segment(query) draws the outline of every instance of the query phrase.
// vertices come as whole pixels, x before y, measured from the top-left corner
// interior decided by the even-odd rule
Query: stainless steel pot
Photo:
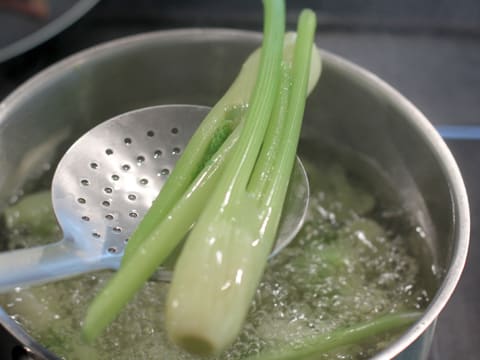
[[[11,94],[0,106],[0,206],[32,175],[44,171],[46,164],[54,164],[59,150],[88,128],[115,115],[132,109],[151,105],[172,103],[213,104],[232,80],[246,55],[261,42],[261,35],[257,33],[227,30],[198,30],[192,29],[160,32],[136,36],[108,43],[77,54],[40,73]],[[470,224],[467,195],[459,170],[448,148],[425,117],[409,102],[397,92],[372,74],[349,62],[327,52],[323,52],[324,69],[321,81],[309,100],[302,139],[338,143],[347,148],[366,156],[383,171],[427,232],[426,243],[433,255],[436,270],[440,279],[434,298],[420,321],[408,330],[394,343],[378,355],[375,359],[425,359],[428,353],[436,319],[451,295],[459,279],[467,254]],[[9,336],[0,344],[0,353],[18,356],[27,353],[44,359],[48,354],[0,309],[0,320]]]

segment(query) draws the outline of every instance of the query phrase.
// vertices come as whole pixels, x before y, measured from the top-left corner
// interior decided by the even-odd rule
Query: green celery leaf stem
[[[280,146],[281,135],[284,129],[284,124],[287,116],[288,102],[292,80],[291,67],[291,63],[283,60],[279,90],[267,132],[259,155],[257,160],[251,177],[248,184],[247,190],[260,200],[271,179],[275,161]]]
[[[281,135],[282,137],[275,150],[276,154],[274,161],[274,167],[272,181],[268,192],[264,192],[265,199],[260,200],[265,204],[272,207],[273,211],[278,212],[278,220],[279,220],[290,178],[295,161],[297,147],[299,140],[305,107],[310,73],[311,54],[313,48],[316,25],[316,16],[314,12],[308,9],[301,12],[299,20],[297,41],[295,47],[292,71],[292,77],[293,81],[289,97],[288,108],[283,131]]]
[[[256,161],[256,156],[251,154],[258,154],[260,150],[274,104],[280,77],[280,69],[283,49],[284,27],[284,5],[282,0],[264,0],[265,10],[264,41],[262,47],[258,77],[253,92],[249,108],[246,115],[245,124],[231,161],[219,185],[220,189],[216,193],[222,197],[227,193],[231,193],[234,197],[236,193],[241,194],[246,187]],[[232,187],[238,189],[238,191],[232,191]]]
[[[252,197],[247,194],[246,187],[261,147],[273,108],[278,89],[282,56],[285,15],[284,3],[280,0],[265,0],[264,40],[262,45],[260,67],[257,80],[241,134],[231,159],[210,199],[191,232],[176,265],[167,301],[166,324],[169,335],[173,341],[192,352],[205,355],[218,353],[231,344],[240,330],[265,264],[257,261],[257,257],[266,258],[270,249],[266,248],[260,241],[259,247],[251,246],[259,227],[258,208]]]
[[[300,16],[292,64],[284,67],[283,78],[277,101],[278,108],[273,112],[270,124],[273,128],[271,133],[267,134],[263,148],[255,167],[254,174],[265,169],[269,169],[269,176],[254,178],[249,185],[248,191],[256,196],[258,200],[258,207],[262,210],[260,216],[262,222],[260,238],[270,250],[273,245],[278,227],[295,159],[298,144],[305,105],[310,74],[311,56],[316,25],[316,15],[310,10],[303,10]]]
[[[83,336],[87,342],[93,342],[110,323],[114,320],[125,305],[133,298],[136,293],[182,240],[198,217],[204,205],[208,201],[208,197],[216,185],[228,161],[241,132],[242,125],[238,126],[226,140],[210,161],[206,168],[202,171],[169,213],[169,216],[156,226],[139,246],[129,259],[114,275],[104,288],[95,298],[88,310],[82,329]]]
[[[135,231],[131,235],[122,260],[122,265],[127,262],[131,255],[137,250],[139,245],[168,213],[208,161],[208,155],[215,153],[210,148],[215,137],[224,125],[225,121],[230,121],[232,126],[237,126],[241,121],[231,115],[236,115],[243,118],[243,111],[237,111],[248,106],[255,82],[260,59],[260,50],[255,50],[244,63],[237,77],[224,95],[214,106],[195,132],[183,152],[177,163],[153,204]],[[217,147],[222,144],[218,142]]]
[[[129,259],[131,254],[135,252],[140,244],[168,213],[181,196],[197,174],[190,169],[198,169],[200,164],[204,158],[204,154],[209,144],[206,140],[211,138],[215,132],[216,128],[220,125],[223,118],[224,111],[222,107],[215,107],[210,112],[192,137],[191,140],[184,150],[183,154],[178,161],[174,169],[169,176],[159,194],[146,214],[139,225],[131,235],[122,260],[122,265],[126,263]]]
[[[372,320],[370,320],[344,328],[337,329],[331,332],[319,335],[313,338],[305,339],[301,345],[293,346],[288,346],[263,353],[246,359],[247,360],[309,360],[318,358],[322,354],[334,350],[340,347],[363,343],[374,337],[389,333],[396,333],[415,323],[422,316],[422,312],[402,312],[400,313],[388,314],[380,316]]]

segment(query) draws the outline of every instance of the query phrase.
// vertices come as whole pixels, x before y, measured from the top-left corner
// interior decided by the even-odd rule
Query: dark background
[[[480,125],[480,1],[476,0],[289,0],[288,22],[291,29],[299,10],[307,6],[316,10],[319,19],[317,42],[321,47],[341,55],[367,68],[394,86],[421,109],[434,125],[457,124]],[[194,0],[103,0],[85,16],[60,34],[33,50],[0,64],[0,101],[19,84],[49,65],[75,52],[108,40],[142,32],[181,27],[225,27],[261,30],[262,12],[259,0],[234,1]],[[453,297],[440,317],[431,355],[432,360],[460,359],[467,360],[480,359],[480,245],[477,240],[480,235],[480,195],[478,188],[480,181],[479,159],[480,140],[447,140],[462,170],[471,202],[472,224],[471,246],[464,275]],[[2,27],[0,22],[0,33],[11,30]]]

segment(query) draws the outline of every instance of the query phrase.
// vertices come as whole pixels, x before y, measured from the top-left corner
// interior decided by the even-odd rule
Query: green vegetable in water
[[[399,331],[411,325],[421,317],[422,312],[402,312],[404,313],[389,314],[378,317],[372,320],[361,323],[342,329],[338,329],[334,331],[311,338],[305,339],[295,346],[291,346],[278,349],[260,355],[247,358],[247,360],[315,360],[321,355],[336,348],[357,343],[361,343],[376,336],[391,332]]]
[[[425,278],[408,245],[423,241],[415,231],[416,223],[409,225],[397,202],[391,203],[371,190],[381,188],[385,184],[373,182],[382,176],[356,156],[347,161],[335,150],[303,142],[300,153],[311,183],[311,195],[308,215],[305,225],[295,240],[269,263],[257,289],[245,323],[239,336],[228,350],[207,360],[238,360],[261,354],[270,355],[276,350],[290,350],[313,345],[307,341],[312,340],[393,314],[400,315],[420,311],[428,304],[424,282]],[[154,359],[197,360],[201,358],[183,351],[168,341],[163,311],[170,284],[149,281],[96,342],[90,346],[83,344],[79,335],[85,313],[92,298],[114,276],[113,272],[105,271],[0,295],[0,305],[40,343],[58,355],[70,359]],[[350,360],[369,359],[396,338],[403,328],[391,328],[381,334],[361,340],[350,338],[354,342],[314,356],[315,360],[340,358]],[[361,200],[366,195],[371,197],[374,209],[385,208],[385,219],[376,209],[363,214],[352,208],[345,217],[347,205]],[[22,238],[11,236],[17,229],[12,227],[7,234],[13,247],[24,242]],[[347,181],[340,187],[336,187],[337,173],[345,173]],[[372,177],[358,179],[357,166],[361,167],[361,175],[368,169]],[[341,171],[327,171],[334,167],[342,167]],[[398,218],[391,218],[392,210]],[[50,225],[55,225],[52,215]],[[47,235],[42,242],[51,239]]]
[[[415,284],[418,270],[412,259],[405,255],[389,237],[388,232],[374,220],[362,217],[376,207],[374,197],[363,189],[352,187],[343,167],[333,163],[323,175],[315,166],[307,166],[313,189],[324,186],[328,194],[313,198],[308,222],[294,244],[275,258],[264,275],[266,260],[272,245],[295,155],[306,96],[318,78],[320,66],[312,45],[315,26],[315,15],[305,10],[300,17],[298,37],[290,34],[284,39],[282,59],[283,19],[282,1],[266,0],[265,40],[262,50],[251,54],[231,88],[209,114],[186,149],[181,160],[144,221],[131,238],[120,271],[112,276],[107,285],[90,307],[82,328],[84,337],[91,341],[103,331],[196,222],[179,259],[172,284],[166,297],[167,285],[149,282],[146,287],[149,294],[143,303],[143,295],[136,299],[140,307],[132,306],[107,333],[102,343],[113,342],[123,344],[116,357],[133,355],[137,351],[113,336],[121,330],[142,347],[150,347],[149,340],[161,345],[159,353],[181,359],[198,359],[173,347],[165,340],[164,324],[171,340],[193,353],[228,359],[318,359],[334,349],[362,343],[374,337],[397,332],[417,320],[421,314],[411,308],[421,308],[428,299],[423,289],[411,294],[403,294]],[[74,292],[75,304],[85,306],[87,300],[76,296],[97,290],[108,277],[98,276],[103,280],[94,285],[89,281],[79,282],[85,289],[55,284],[37,288],[46,294],[35,296],[36,289],[17,291],[13,298],[7,296],[7,307],[26,314],[43,314],[31,328],[38,331],[44,344],[63,354],[94,358],[97,352],[80,341],[75,340],[83,310],[63,308],[63,301],[46,307],[44,299],[48,293],[63,294]],[[55,223],[51,209],[39,211],[46,198],[45,194],[26,198],[6,212],[8,228],[25,227],[44,235],[43,226]],[[145,321],[156,317],[161,307],[167,307],[164,321],[149,336],[130,334],[131,314],[138,314]],[[44,326],[52,319],[61,319],[56,328]],[[160,306],[155,302],[151,311],[144,306],[158,297]],[[29,321],[20,316],[17,320],[29,326]],[[114,355],[111,347],[102,354]],[[135,327],[143,329],[143,322]],[[312,219],[325,217],[319,222]]]
[[[236,127],[243,122],[257,78],[261,52],[260,48],[253,52],[244,62],[238,75],[232,84],[220,100],[214,106],[191,138],[157,198],[137,229],[131,236],[125,251],[122,261],[124,265],[138,249],[140,244],[147,242],[152,235],[154,229],[166,218],[168,213],[188,190],[194,188],[193,184],[195,179],[206,177],[206,167],[212,160],[213,156]],[[312,62],[308,86],[308,94],[312,91],[316,84],[320,75],[321,64],[318,51],[313,51],[311,62]],[[289,33],[285,36],[284,47],[284,57],[289,59],[292,55],[296,39],[295,33]],[[161,237],[156,241],[172,241],[167,238]]]
[[[301,13],[293,63],[285,62],[282,67],[278,57],[281,47],[283,20],[282,4],[272,2],[270,10],[266,1],[265,62],[261,64],[260,74],[243,130],[230,162],[211,197],[209,202],[189,236],[176,265],[167,303],[166,325],[172,340],[191,352],[205,355],[219,353],[229,346],[238,335],[265,267],[268,255],[272,248],[290,175],[293,167],[306,98],[312,46],[316,21],[313,11],[305,11]],[[277,42],[268,43],[269,35]]]
[[[239,156],[243,157],[245,148],[250,146],[250,140],[255,138],[257,149],[247,157],[251,167],[254,165],[271,113],[278,89],[278,81],[283,50],[285,60],[283,66],[285,90],[289,88],[292,54],[298,43],[293,35],[287,35],[284,42],[282,15],[278,18],[278,12],[284,12],[282,1],[266,1],[267,8],[277,9],[268,20],[277,31],[268,30],[258,65],[258,51],[254,52],[248,59],[235,83],[203,122],[209,123],[217,109],[226,109],[224,121],[217,125],[216,130],[210,133],[206,133],[202,124],[188,145],[194,150],[185,151],[182,157],[190,158],[190,153],[194,154],[188,162],[191,168],[177,165],[172,174],[184,179],[194,177],[199,164],[206,163],[205,167],[173,206],[168,205],[173,198],[168,195],[164,199],[163,194],[170,191],[179,194],[181,190],[164,187],[154,205],[133,235],[130,241],[120,270],[94,301],[87,314],[84,325],[84,337],[91,342],[117,315],[120,311],[158,267],[165,260],[187,233],[205,207],[205,203],[211,202],[220,187],[227,191],[228,181],[219,182],[220,177],[229,177],[238,170],[237,165]],[[296,143],[298,139],[299,123],[302,114],[291,112],[298,121],[292,131],[298,135],[280,140],[288,130],[278,133],[277,126],[281,121],[270,124],[270,136],[266,138],[265,144],[273,143],[263,147],[271,149],[261,156],[259,162],[264,164],[257,167],[251,179],[258,178],[256,194],[264,194],[265,198],[258,201],[271,201],[265,208],[275,209],[269,217],[271,224],[277,223],[294,160]],[[293,71],[303,71],[302,83],[298,85],[301,89],[297,98],[291,97],[301,105],[292,106],[293,110],[303,109],[307,90],[311,90],[318,79],[320,71],[320,63],[317,52],[312,52],[313,42],[314,16],[309,12],[310,24],[311,39],[303,42],[302,59]],[[242,117],[245,111],[238,110],[238,88],[248,92],[250,80],[242,80],[242,76],[247,76],[245,69],[252,70],[255,63],[261,68],[257,85],[250,104],[244,121],[232,121],[231,118]],[[285,92],[273,118],[285,119],[286,103],[289,94]],[[205,145],[207,156],[197,157],[201,150],[195,152],[197,133]],[[271,178],[276,180],[264,190],[266,172],[278,168]],[[247,181],[251,170],[242,169],[238,178]],[[286,156],[271,157],[278,152],[276,148],[283,148],[289,151]],[[269,231],[271,240],[276,228],[274,224]],[[269,37],[275,40],[275,49],[270,49],[272,41]],[[242,212],[253,214],[248,208]],[[312,57],[312,72],[309,71]],[[213,157],[209,158],[211,152],[215,152]],[[235,101],[228,105],[225,101]],[[268,102],[266,92],[270,93]],[[139,240],[140,233],[144,238]],[[269,102],[271,107],[265,107]],[[231,165],[226,165],[227,159]]]

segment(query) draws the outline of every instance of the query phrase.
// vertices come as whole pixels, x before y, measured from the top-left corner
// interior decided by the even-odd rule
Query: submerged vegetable
[[[14,205],[5,210],[4,215],[6,227],[10,229],[28,229],[29,232],[34,233],[40,236],[47,236],[55,234],[58,232],[58,228],[53,211],[50,191],[41,191],[24,198]]]
[[[421,317],[422,312],[402,312],[404,313],[389,314],[378,317],[372,320],[357,324],[343,329],[339,329],[313,338],[305,339],[296,346],[285,347],[271,351],[260,355],[247,358],[247,360],[313,360],[333,349],[349,345],[360,343],[370,338],[390,332],[398,331],[411,325]]]

